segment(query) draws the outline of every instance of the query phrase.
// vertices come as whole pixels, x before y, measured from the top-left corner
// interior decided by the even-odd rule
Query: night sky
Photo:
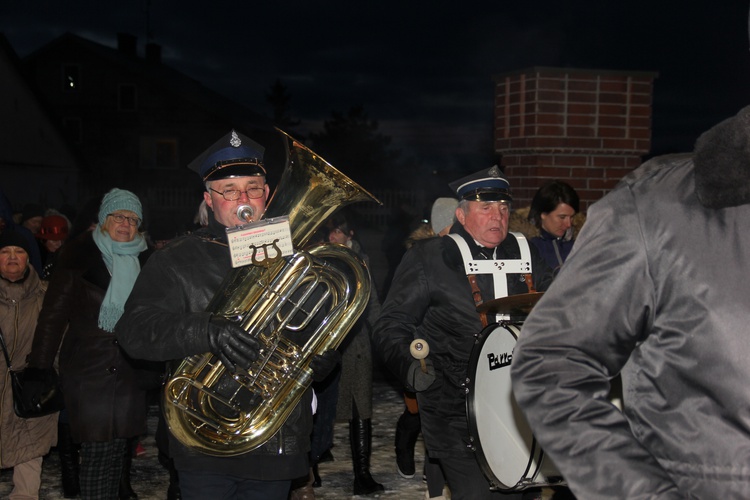
[[[655,82],[653,154],[690,150],[698,134],[750,102],[750,63],[747,0],[632,0],[615,2],[606,0],[456,2],[393,0],[373,2],[331,1],[189,2],[173,0],[43,0],[7,1],[0,6],[0,28],[22,58],[67,31],[108,46],[116,47],[116,32],[126,32],[138,36],[141,55],[145,41],[161,44],[164,62],[219,92],[263,114],[272,114],[265,96],[277,78],[289,89],[292,117],[302,120],[301,132],[317,131],[333,111],[346,112],[351,106],[362,105],[370,117],[379,122],[381,132],[394,138],[394,146],[408,155],[453,164],[484,160],[491,149],[494,75],[533,66],[553,66],[659,72]]]

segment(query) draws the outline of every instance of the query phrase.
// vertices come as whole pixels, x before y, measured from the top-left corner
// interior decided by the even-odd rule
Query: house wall
[[[0,169],[2,176],[0,187],[9,200],[14,210],[19,210],[27,203],[38,203],[45,206],[59,208],[67,204],[75,204],[77,181],[77,162],[55,122],[51,118],[23,77],[17,57],[5,38],[0,35],[0,128]]]
[[[81,158],[78,192],[82,201],[99,196],[113,187],[128,189],[136,193],[144,203],[144,228],[159,238],[173,237],[189,228],[202,198],[203,187],[197,175],[185,167],[212,142],[234,128],[251,137],[256,128],[269,127],[250,111],[216,94],[195,81],[162,64],[152,48],[150,58],[137,55],[137,41],[131,37],[121,37],[118,49],[103,46],[68,33],[23,60],[30,80],[36,86]],[[70,88],[66,79],[66,68],[75,68],[76,88]],[[267,147],[267,161],[281,163],[273,147]],[[123,107],[122,90],[126,87],[131,98],[129,107]]]

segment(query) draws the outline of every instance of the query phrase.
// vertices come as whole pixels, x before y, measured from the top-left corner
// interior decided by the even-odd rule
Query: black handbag
[[[0,329],[0,344],[2,348],[11,379],[14,411],[19,418],[32,418],[46,416],[64,409],[64,400],[57,374],[54,369],[44,370],[34,369],[15,371],[11,370],[11,363],[5,341]],[[25,377],[30,373],[34,375],[31,377]]]

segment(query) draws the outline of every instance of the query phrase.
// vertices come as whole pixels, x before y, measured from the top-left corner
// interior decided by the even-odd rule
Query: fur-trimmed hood
[[[694,155],[696,192],[701,204],[708,208],[719,209],[750,203],[750,105],[739,111],[737,115],[720,123],[704,133],[697,139]]]
[[[528,215],[531,207],[524,207],[513,210],[510,216],[509,223],[509,230],[521,233],[529,239],[542,235],[540,229],[532,222],[528,220]],[[577,212],[572,219],[572,226],[573,232],[572,237],[576,238],[586,220],[586,215],[581,212]]]

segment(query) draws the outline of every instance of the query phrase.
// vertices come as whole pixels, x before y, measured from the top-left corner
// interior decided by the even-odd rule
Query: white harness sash
[[[487,260],[473,260],[469,246],[461,236],[456,234],[448,234],[456,243],[461,253],[464,263],[467,276],[479,274],[493,274],[495,299],[508,296],[507,281],[507,274],[527,274],[532,273],[531,253],[528,242],[524,235],[518,232],[511,232],[515,237],[518,243],[521,255],[521,259]],[[510,320],[510,315],[498,314],[495,321]]]

